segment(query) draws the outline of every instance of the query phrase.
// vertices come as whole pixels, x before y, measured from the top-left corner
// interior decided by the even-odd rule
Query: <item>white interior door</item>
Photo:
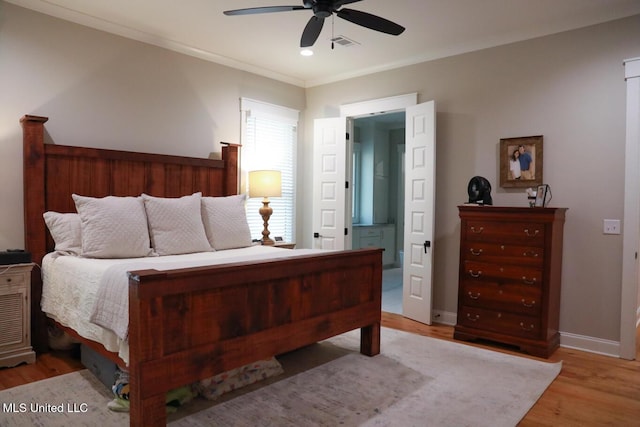
[[[419,322],[431,324],[432,312],[432,293],[435,204],[435,101],[431,101],[406,108],[405,185],[404,250],[403,279],[403,315]]]
[[[346,168],[347,164],[346,129],[346,119],[342,118],[335,118],[315,119],[314,124],[314,134],[313,205],[313,218],[314,248],[325,249],[345,249]]]

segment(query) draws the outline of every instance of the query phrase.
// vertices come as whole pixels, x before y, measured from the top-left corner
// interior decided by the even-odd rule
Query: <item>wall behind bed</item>
[[[200,157],[220,152],[220,141],[240,143],[239,97],[248,97],[301,110],[305,108],[305,94],[302,88],[67,22],[0,1],[0,249],[23,248],[22,133],[19,120],[25,113],[50,117],[45,127],[47,140],[61,144]]]

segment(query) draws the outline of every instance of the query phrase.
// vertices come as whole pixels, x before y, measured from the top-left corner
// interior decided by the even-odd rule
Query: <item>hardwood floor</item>
[[[547,360],[553,362],[563,361],[563,368],[559,375],[521,422],[518,426],[631,426],[640,425],[640,333],[638,339],[639,346],[638,357],[634,362],[565,348],[560,348]],[[37,356],[36,364],[0,369],[0,390],[75,371],[83,368],[77,355],[66,352],[53,352]],[[453,341],[453,326],[437,325],[428,326],[391,313],[383,313],[382,322],[383,326],[402,330],[436,338]],[[467,344],[527,357],[519,352],[493,344]]]
[[[0,368],[0,390],[9,388],[28,383],[37,381],[80,370],[85,368],[80,361],[79,352],[59,351],[54,351],[37,355],[36,363],[28,365],[24,364],[10,368]]]

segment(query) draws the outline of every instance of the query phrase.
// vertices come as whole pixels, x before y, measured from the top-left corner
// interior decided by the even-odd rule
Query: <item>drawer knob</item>
[[[477,278],[481,276],[482,275],[482,271],[477,271],[477,273],[472,270],[469,270],[469,273],[472,277]]]
[[[474,316],[473,316],[469,313],[467,313],[467,319],[473,322],[475,322],[480,319],[478,318],[481,317],[477,314]]]
[[[470,227],[470,228],[473,233],[478,234],[482,233],[484,229],[484,227],[480,227],[476,230],[477,229],[473,226]]]
[[[482,250],[482,249],[477,250],[477,252],[474,248],[470,248],[470,251],[472,255],[477,256],[481,255],[483,251]]]
[[[537,257],[539,256],[537,252],[538,251],[530,250],[529,251],[525,251],[523,254],[523,256],[528,257]]]
[[[534,330],[535,328],[536,327],[532,324],[528,326],[530,327],[524,326],[526,325],[522,322],[520,322],[521,329],[525,331],[530,332]]]
[[[522,299],[522,305],[529,308],[534,307],[536,303],[535,300],[533,300],[529,303],[527,303],[525,299]]]
[[[7,278],[6,282],[7,280],[7,283],[10,283],[12,280],[12,278]]]
[[[538,235],[539,234],[539,230],[537,230],[537,229],[532,232],[528,229],[525,229],[524,232],[527,236],[532,237],[534,237]]]
[[[471,299],[476,300],[478,300],[481,294],[479,292],[474,294],[475,293],[469,292],[468,291],[468,295]]]
[[[522,279],[525,284],[527,284],[532,285],[536,283],[536,278],[530,279],[529,279],[525,276],[523,276]]]

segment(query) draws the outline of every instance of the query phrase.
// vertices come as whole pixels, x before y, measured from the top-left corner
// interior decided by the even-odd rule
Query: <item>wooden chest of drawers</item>
[[[563,228],[566,208],[522,208],[466,205],[459,207],[461,230],[457,324],[454,331],[454,338],[464,340],[487,339],[515,346],[521,350],[539,357],[549,357],[559,345],[559,315],[562,260]]]

